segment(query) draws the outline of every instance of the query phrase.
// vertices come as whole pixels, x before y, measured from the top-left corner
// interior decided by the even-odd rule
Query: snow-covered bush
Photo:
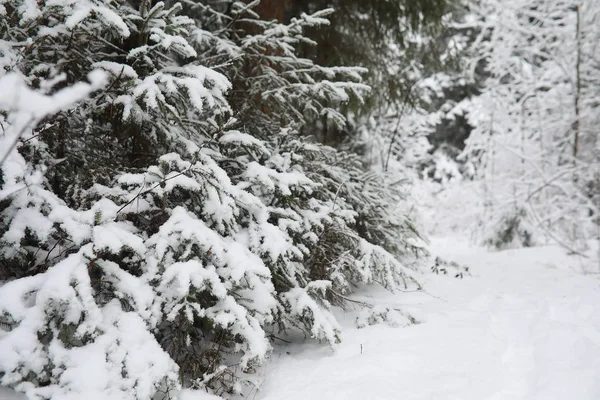
[[[270,349],[269,338],[277,330],[300,329],[313,338],[335,344],[341,334],[330,307],[341,302],[356,284],[378,283],[390,289],[414,284],[413,261],[419,254],[419,237],[410,221],[394,207],[403,191],[366,173],[359,157],[318,144],[301,132],[310,118],[323,117],[331,124],[345,123],[339,107],[352,100],[358,101],[368,88],[361,83],[362,68],[323,68],[295,55],[297,45],[309,42],[302,35],[304,28],[326,24],[329,10],[299,17],[286,24],[258,20],[249,5],[237,1],[227,10],[214,9],[204,3],[71,1],[43,2],[0,0],[0,92],[11,94],[0,99],[1,148],[0,211],[0,385],[13,387],[34,399],[149,399],[156,395],[174,399],[181,387],[210,388],[218,394],[241,392],[244,375],[265,359]]]
[[[536,244],[535,237],[535,229],[528,225],[527,212],[525,208],[509,208],[505,214],[501,214],[490,224],[491,228],[488,232],[488,236],[484,238],[483,243],[496,249],[503,249],[515,247],[530,247]]]
[[[407,315],[400,310],[390,308],[381,306],[376,306],[372,308],[363,310],[357,318],[356,322],[359,329],[365,328],[368,326],[384,323],[391,327],[406,326],[417,323],[413,316]]]

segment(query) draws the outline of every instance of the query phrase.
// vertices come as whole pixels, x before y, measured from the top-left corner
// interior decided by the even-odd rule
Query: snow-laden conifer
[[[295,55],[304,29],[327,23],[328,10],[301,16],[286,24],[257,20],[249,6],[238,2],[224,12],[199,4],[163,2],[35,2],[7,0],[0,3],[6,24],[0,27],[0,85],[15,96],[0,100],[6,158],[1,168],[0,244],[0,384],[25,392],[31,398],[93,398],[148,399],[156,395],[176,398],[180,387],[210,388],[219,394],[240,392],[246,376],[268,357],[271,336],[294,328],[333,345],[340,339],[339,327],[331,311],[358,284],[378,283],[392,289],[416,283],[406,245],[419,237],[393,206],[402,193],[376,184],[357,158],[311,141],[303,130],[311,119],[324,117],[327,124],[344,124],[340,105],[359,100],[368,88],[361,81],[362,68],[323,68]]]

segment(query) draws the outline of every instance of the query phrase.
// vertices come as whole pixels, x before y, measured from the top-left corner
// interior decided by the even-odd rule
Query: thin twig
[[[33,116],[29,118],[29,120],[18,133],[11,144],[10,145],[5,153],[0,160],[0,166],[4,164],[4,163],[8,158],[9,156],[16,147],[21,137],[30,126],[33,121],[35,120]]]

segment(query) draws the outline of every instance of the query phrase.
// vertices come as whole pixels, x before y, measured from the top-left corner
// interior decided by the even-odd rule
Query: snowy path
[[[263,390],[254,398],[258,400],[341,400],[384,399],[497,400],[520,399],[543,400],[600,400],[600,282],[596,276],[582,275],[575,259],[568,257],[558,248],[528,249],[489,253],[453,242],[438,241],[432,246],[438,254],[469,266],[473,276],[460,281],[448,277],[428,276],[425,288],[428,293],[378,294],[369,300],[379,303],[401,306],[423,320],[423,324],[407,328],[394,328],[375,326],[359,330],[352,328],[353,316],[341,317],[346,325],[342,344],[333,355],[325,346],[299,345],[283,349],[290,354],[275,354],[272,363],[264,372]]]

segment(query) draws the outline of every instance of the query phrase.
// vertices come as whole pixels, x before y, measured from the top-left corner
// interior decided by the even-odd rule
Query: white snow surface
[[[338,316],[344,327],[342,342],[334,352],[325,346],[301,344],[276,348],[271,362],[262,373],[262,389],[254,398],[258,400],[361,400],[365,399],[450,400],[567,400],[600,400],[600,280],[597,274],[582,274],[579,259],[567,255],[558,246],[490,252],[469,246],[466,241],[454,239],[435,239],[432,244],[433,253],[469,267],[471,275],[461,280],[447,275],[427,275],[423,292],[387,294],[370,289],[359,294],[356,298],[387,307],[397,307],[417,317],[423,323],[405,328],[395,328],[379,324],[359,330],[353,327],[357,313]]]
[[[422,279],[425,290],[393,294],[367,287],[353,296],[382,308],[398,308],[416,317],[422,323],[413,326],[396,328],[383,324],[357,329],[354,322],[360,311],[338,314],[343,330],[342,342],[333,352],[329,346],[304,342],[275,348],[270,362],[259,374],[260,391],[247,394],[247,398],[258,400],[361,400],[365,399],[450,400],[599,400],[600,394],[600,274],[582,273],[581,261],[557,247],[542,247],[491,252],[468,245],[465,239],[433,239],[431,251],[445,259],[469,267],[470,276],[459,279],[449,275],[426,274]],[[182,391],[180,399],[217,399],[202,392]],[[24,400],[23,396],[0,387],[0,400]]]

